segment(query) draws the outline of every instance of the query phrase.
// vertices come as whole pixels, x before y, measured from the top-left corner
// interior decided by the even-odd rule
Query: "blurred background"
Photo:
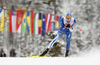
[[[29,11],[34,11],[36,13],[50,13],[54,15],[63,16],[67,15],[65,14],[67,13],[71,13],[74,18],[75,18],[77,22],[76,24],[76,28],[74,30],[72,35],[70,45],[71,43],[70,52],[69,56],[75,56],[75,57],[83,53],[89,53],[89,50],[90,52],[92,48],[95,48],[100,47],[100,0],[0,0],[0,7],[5,7],[10,8],[14,7],[15,8],[25,8]],[[4,56],[9,57],[20,57],[33,56],[38,55],[44,51],[46,49],[50,42],[54,37],[57,32],[58,31],[49,31],[45,36],[39,35],[32,35],[28,34],[16,33],[0,32],[0,50],[1,52],[4,51]],[[54,45],[50,51],[46,56],[57,57],[64,57],[65,55],[64,56],[66,49],[66,35],[63,35]]]

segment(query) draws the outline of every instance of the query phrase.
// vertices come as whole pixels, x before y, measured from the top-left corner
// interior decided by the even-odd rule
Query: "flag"
[[[31,16],[30,11],[27,11],[27,33],[30,34],[31,32],[31,19],[30,16],[31,18],[30,14]]]
[[[16,11],[16,31],[19,33],[21,33],[21,24],[26,10],[24,9],[16,9],[17,13]]]
[[[59,16],[56,16],[56,29],[54,30],[58,30],[59,28]]]
[[[42,15],[43,14],[39,13],[39,17],[38,26],[38,33],[41,34],[41,30],[42,22],[42,17],[41,19]]]
[[[0,15],[0,32],[3,32],[5,30],[4,27],[5,29],[4,24],[4,10],[2,9],[0,9],[1,10]]]
[[[62,17],[60,15],[59,17],[59,28],[61,25],[61,21]]]
[[[51,30],[54,31],[55,27],[55,22],[52,22],[51,25]],[[54,16],[52,16],[51,21],[52,21],[56,20],[54,18]]]
[[[38,34],[38,24],[39,14],[37,13],[35,14],[34,23],[34,34]]]
[[[0,14],[2,10],[2,9],[1,7],[0,10]]]
[[[25,12],[22,23],[22,33],[26,33],[26,24],[27,18],[26,20],[27,14],[26,12]]]
[[[49,31],[51,19],[52,14],[46,14],[46,29],[45,29],[47,33]]]
[[[12,33],[12,9],[8,10],[10,11],[9,14],[9,18],[10,16],[9,21],[9,32]]]
[[[5,10],[5,28],[8,33],[9,29],[9,10],[7,10],[9,9]]]
[[[52,23],[51,20],[52,22],[52,17],[51,15],[50,25],[49,23],[50,27],[49,25],[49,31],[52,31],[52,25],[51,27]]]
[[[31,29],[31,34],[33,34],[34,25],[33,27],[34,21],[34,13],[35,12],[31,11],[31,25],[30,29],[31,27],[30,31]]]
[[[51,29],[51,24],[52,24],[50,20],[50,24],[49,31],[51,31],[52,27]]]
[[[43,13],[42,18],[42,36],[46,35],[45,34],[45,27],[46,17]]]
[[[12,32],[16,32],[16,10],[14,9],[12,9],[12,25],[11,23],[12,27]]]

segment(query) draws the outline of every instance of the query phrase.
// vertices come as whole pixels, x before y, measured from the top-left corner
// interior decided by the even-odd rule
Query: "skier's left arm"
[[[71,31],[69,32],[72,32],[75,26],[76,22],[75,18],[74,21],[74,22],[69,30]]]

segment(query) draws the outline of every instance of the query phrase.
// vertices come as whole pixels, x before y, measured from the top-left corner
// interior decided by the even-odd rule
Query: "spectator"
[[[10,57],[15,57],[16,56],[15,49],[11,49],[10,52]]]
[[[6,55],[4,51],[3,50],[2,48],[0,52],[0,57],[6,57]]]

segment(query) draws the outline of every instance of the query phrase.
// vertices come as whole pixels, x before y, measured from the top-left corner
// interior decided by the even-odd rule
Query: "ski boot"
[[[66,57],[68,57],[69,50],[66,50],[65,58]]]

